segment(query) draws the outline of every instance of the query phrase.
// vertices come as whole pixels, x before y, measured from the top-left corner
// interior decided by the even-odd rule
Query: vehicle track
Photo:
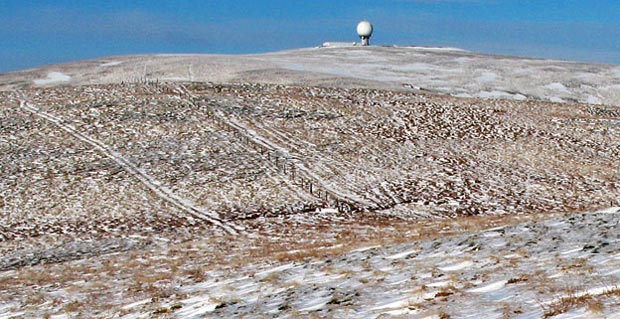
[[[334,168],[342,168],[342,171],[359,169],[359,167],[350,162],[344,161],[337,162],[328,154],[322,154],[315,151],[306,150],[302,150],[294,143],[290,143],[283,133],[279,133],[276,129],[271,129],[266,126],[251,120],[248,120],[252,126],[251,129],[258,133],[260,130],[260,136],[264,139],[268,140],[274,144],[283,145],[292,154],[296,154],[305,153],[304,158],[317,158],[312,165],[313,169],[317,174],[319,178],[324,179],[321,175],[326,176],[334,175]],[[331,183],[339,183],[338,188],[342,193],[355,194],[359,194],[360,198],[364,198],[368,203],[372,202],[374,206],[381,206],[381,200],[372,194],[365,192],[362,186],[357,186],[354,184],[349,184],[345,181],[339,180]],[[311,144],[310,142],[301,140],[307,144]],[[296,158],[301,158],[301,156],[296,156]]]
[[[246,127],[241,123],[216,113],[216,116],[218,116],[230,126],[255,143],[261,146],[278,153],[291,162],[299,173],[304,174],[307,178],[312,180],[335,198],[350,202],[355,203],[363,207],[369,208],[374,206],[374,204],[356,195],[347,193],[333,187],[305,165],[299,161],[299,157],[286,149],[259,135],[257,132]]]
[[[156,180],[119,153],[113,150],[107,145],[80,132],[70,125],[64,123],[64,120],[53,115],[40,110],[36,107],[31,105],[24,99],[20,99],[20,108],[55,125],[75,138],[90,145],[103,154],[111,159],[136,178],[159,197],[175,206],[191,216],[201,220],[206,221],[222,229],[227,233],[232,235],[236,235],[243,230],[243,228],[221,219],[217,213],[206,211],[198,207],[190,201],[175,194],[169,189]]]
[[[207,104],[210,114],[219,119],[222,124],[232,129],[252,143],[256,145],[261,149],[267,150],[269,154],[273,153],[278,158],[284,159],[284,163],[288,163],[293,166],[298,175],[308,181],[313,181],[314,184],[310,183],[309,193],[316,197],[323,198],[327,201],[332,200],[340,212],[350,212],[352,208],[351,204],[358,209],[372,209],[376,208],[376,204],[355,194],[348,193],[344,190],[336,188],[326,181],[319,175],[300,161],[302,157],[298,154],[292,152],[260,134],[242,123],[233,119],[229,116],[225,116],[222,112],[213,108],[213,105]],[[177,88],[186,96],[189,103],[196,105],[195,101],[197,97],[184,86]],[[313,192],[313,185],[317,186],[317,192]]]

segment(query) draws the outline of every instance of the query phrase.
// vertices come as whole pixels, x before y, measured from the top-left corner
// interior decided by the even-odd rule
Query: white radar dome
[[[371,36],[373,31],[373,27],[371,23],[367,21],[362,21],[358,23],[357,28],[357,32],[360,37],[369,37]]]

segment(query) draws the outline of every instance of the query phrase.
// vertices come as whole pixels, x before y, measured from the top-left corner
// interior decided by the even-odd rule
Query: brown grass
[[[77,312],[81,309],[83,308],[83,303],[79,301],[73,301],[68,303],[63,306],[63,310],[64,312],[73,313]]]
[[[282,262],[290,262],[330,258],[341,255],[354,249],[378,245],[382,247],[396,243],[411,242],[418,240],[438,238],[470,231],[476,231],[538,219],[546,219],[548,215],[465,217],[459,219],[425,220],[405,222],[398,220],[375,220],[364,223],[341,222],[319,227],[312,225],[300,225],[287,235],[277,234],[231,240],[227,237],[214,236],[197,241],[171,242],[166,253],[167,258],[153,258],[159,256],[157,250],[139,250],[124,254],[109,255],[98,258],[96,263],[106,271],[100,271],[98,266],[87,263],[69,263],[22,268],[13,276],[0,278],[0,284],[7,287],[40,286],[52,283],[56,285],[68,286],[73,293],[89,295],[89,299],[82,301],[87,309],[106,302],[106,295],[98,293],[103,286],[74,283],[83,280],[90,282],[117,282],[124,287],[124,298],[135,300],[154,297],[168,300],[176,298],[170,287],[172,278],[193,282],[205,280],[204,275],[208,271],[225,265],[234,268],[253,263],[272,262],[276,259]],[[437,298],[447,298],[452,291],[446,289],[439,292]],[[38,300],[30,300],[29,304],[34,305],[45,302],[45,296],[40,295]],[[322,232],[323,236],[308,236]],[[274,277],[264,280],[280,280]],[[167,270],[162,272],[155,271],[163,269]],[[360,282],[368,281],[362,278]]]
[[[585,294],[580,296],[573,295],[561,298],[556,302],[550,305],[548,309],[544,313],[543,318],[547,318],[568,312],[569,310],[580,307],[584,307],[591,308],[589,307],[600,308],[601,306],[600,301],[597,301],[593,296],[588,294]]]
[[[546,308],[544,314],[544,318],[546,318],[567,312],[574,308],[585,307],[590,311],[596,313],[600,313],[603,309],[603,302],[594,295],[588,294],[579,295],[572,293],[571,295],[561,298]],[[607,290],[597,296],[599,297],[620,296],[620,287],[615,287]]]
[[[529,280],[525,275],[521,275],[521,276],[510,278],[507,282],[507,284],[513,284],[526,282]]]
[[[620,287],[615,287],[606,291],[601,295],[605,296],[620,296]]]
[[[337,236],[332,237],[328,236],[312,237],[314,241],[300,241],[295,237],[288,237],[278,241],[268,240],[264,238],[254,239],[254,249],[249,250],[246,255],[238,257],[237,264],[245,264],[249,262],[248,257],[255,260],[271,260],[275,259],[281,262],[290,262],[322,259],[340,255],[354,249],[376,245],[383,246],[401,243],[438,238],[468,232],[474,232],[502,226],[506,226],[533,220],[543,220],[549,218],[549,215],[541,214],[529,214],[527,215],[480,216],[468,216],[455,219],[431,219],[405,222],[401,220],[376,220],[369,224],[359,223],[334,224],[329,227],[315,227],[307,225],[301,225],[295,229],[297,234],[328,234],[339,228],[344,228],[348,231],[337,232]],[[291,249],[296,251],[291,253]]]

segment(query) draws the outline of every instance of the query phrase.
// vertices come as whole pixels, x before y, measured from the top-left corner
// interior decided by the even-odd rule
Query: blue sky
[[[47,64],[115,55],[147,53],[254,53],[319,45],[326,41],[356,41],[355,26],[360,19],[369,19],[376,27],[371,43],[379,45],[410,45],[451,46],[482,52],[620,64],[620,0],[376,0],[372,1],[326,0],[299,1],[293,0],[205,0],[201,1],[137,0],[78,1],[60,0],[37,1],[31,0],[0,0],[0,73]]]

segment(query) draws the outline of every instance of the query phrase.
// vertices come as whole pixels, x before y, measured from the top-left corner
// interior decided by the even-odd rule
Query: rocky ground
[[[139,317],[265,316],[374,317],[384,315],[456,317],[484,313],[491,317],[536,317],[568,314],[611,314],[618,309],[614,281],[618,260],[616,210],[588,216],[579,213],[620,206],[620,108],[612,106],[446,97],[398,90],[332,88],[262,84],[167,83],[140,81],[131,83],[27,89],[1,93],[0,122],[0,199],[0,286],[0,316]],[[554,314],[569,296],[576,299]]]

